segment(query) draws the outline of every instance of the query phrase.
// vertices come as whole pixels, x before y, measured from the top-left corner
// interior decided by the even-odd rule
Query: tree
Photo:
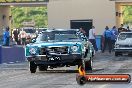
[[[47,27],[48,23],[47,25],[48,21],[47,23],[48,19],[47,18],[47,7],[12,7],[11,12],[12,12],[13,20],[13,25],[16,27],[20,27],[18,28],[22,27],[22,23],[25,21],[30,21],[34,20],[36,25],[34,26],[39,27],[37,26],[42,27]]]
[[[124,24],[132,24],[132,6],[124,6],[123,11],[123,18]]]

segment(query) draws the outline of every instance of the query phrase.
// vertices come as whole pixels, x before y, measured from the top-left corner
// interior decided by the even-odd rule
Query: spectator
[[[85,31],[81,26],[80,30],[82,33],[86,35],[86,32]]]
[[[118,33],[125,31],[127,31],[124,27],[124,25],[122,23],[121,25],[118,29]]]
[[[107,45],[108,45],[109,49],[109,53],[111,53],[111,48],[112,44],[111,41],[112,33],[108,26],[107,25],[103,34],[104,40],[104,46],[102,52],[103,54],[105,50]]]
[[[9,32],[9,27],[6,27],[6,28],[3,34],[3,46],[9,46],[9,41],[10,37]]]
[[[19,43],[18,37],[19,31],[18,29],[14,29],[13,32],[13,38],[18,45]]]
[[[26,45],[26,36],[27,36],[25,31],[22,29],[22,31],[20,31],[19,35],[21,42],[22,45]]]
[[[114,46],[118,35],[118,30],[117,32],[116,26],[113,26],[112,31],[111,29],[112,35],[111,40],[112,46],[112,50],[114,50]]]
[[[96,38],[95,40],[96,36],[95,33],[95,28],[96,27],[92,26],[92,29],[89,30],[89,40],[92,44],[95,50],[98,51],[96,43]]]
[[[127,27],[127,31],[130,32],[132,31],[130,29],[128,25]]]

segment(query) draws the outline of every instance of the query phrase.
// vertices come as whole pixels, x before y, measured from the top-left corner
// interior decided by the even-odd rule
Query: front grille
[[[61,54],[68,54],[68,47],[67,46],[64,46],[60,47],[48,47],[47,50],[48,53]]]
[[[132,45],[121,45],[118,47],[127,48],[132,48]]]

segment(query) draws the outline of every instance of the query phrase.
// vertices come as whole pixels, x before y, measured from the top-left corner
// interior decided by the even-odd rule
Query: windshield
[[[35,33],[35,30],[33,29],[25,29],[23,30],[27,33]]]
[[[76,35],[76,31],[53,31],[51,32],[44,32],[44,33],[39,35],[37,39],[37,41],[79,41],[80,40],[77,34]]]
[[[36,31],[39,33],[47,30],[48,29],[37,29]]]
[[[120,34],[118,39],[121,40],[125,40],[127,38],[132,38],[132,33],[122,33]]]

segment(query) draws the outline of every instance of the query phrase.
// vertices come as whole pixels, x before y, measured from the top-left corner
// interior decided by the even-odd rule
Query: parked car
[[[115,49],[114,47],[115,51],[115,56],[121,55],[125,53],[130,54],[132,54],[132,32],[121,32],[118,36],[118,37],[115,44]]]
[[[85,35],[78,30],[80,29],[55,29],[53,30],[47,30],[39,34],[37,38],[32,40],[33,43],[27,45],[25,51],[26,49],[26,57],[29,62],[30,70],[31,73],[35,73],[38,65],[40,71],[43,71],[48,69],[48,67],[53,68],[65,66],[73,66],[78,65],[78,67],[82,65],[86,71],[92,70],[92,59],[94,55],[94,49],[92,45],[87,39]]]

